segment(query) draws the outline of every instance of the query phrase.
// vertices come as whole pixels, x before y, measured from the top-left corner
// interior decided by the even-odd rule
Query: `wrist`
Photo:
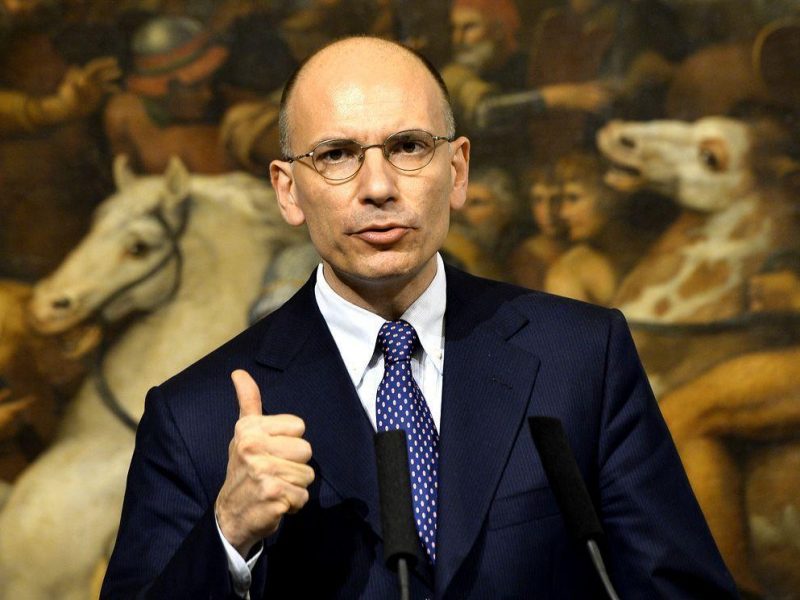
[[[67,120],[69,113],[68,109],[61,98],[57,96],[48,96],[40,99],[32,99],[27,108],[27,113],[32,122],[40,126],[48,126],[57,124]]]
[[[236,526],[237,518],[230,518],[221,506],[219,498],[215,504],[214,510],[216,522],[220,532],[226,540],[243,558],[247,556],[252,549],[259,542],[258,538],[249,537],[242,532],[240,532]]]

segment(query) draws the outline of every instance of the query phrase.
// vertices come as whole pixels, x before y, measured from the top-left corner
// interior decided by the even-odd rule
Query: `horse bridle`
[[[175,278],[168,294],[149,310],[153,310],[171,301],[175,296],[181,284],[184,259],[179,242],[187,227],[190,211],[191,197],[189,196],[181,203],[178,226],[174,231],[163,214],[160,206],[151,213],[166,234],[170,247],[165,256],[143,274],[112,293],[93,312],[102,332],[100,345],[94,354],[91,369],[96,390],[105,406],[129,429],[135,431],[139,423],[121,404],[111,388],[103,370],[103,362],[109,348],[107,331],[110,324],[103,316],[104,309],[127,292],[154,277],[174,259],[176,270]]]

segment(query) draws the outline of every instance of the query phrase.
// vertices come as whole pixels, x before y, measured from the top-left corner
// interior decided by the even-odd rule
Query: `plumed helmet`
[[[205,79],[215,72],[224,62],[228,55],[228,49],[215,41],[198,21],[185,17],[166,16],[155,18],[147,22],[136,31],[132,40],[133,61],[134,71],[127,79],[128,89],[145,96],[162,96],[167,93],[169,81],[176,80],[187,85]]]
[[[142,57],[169,53],[183,46],[203,34],[203,26],[197,21],[187,17],[176,17],[168,16],[151,19],[136,31],[132,40],[132,51],[136,57]]]

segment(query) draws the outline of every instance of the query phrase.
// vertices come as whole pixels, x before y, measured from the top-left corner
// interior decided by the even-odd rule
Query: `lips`
[[[373,225],[360,229],[352,235],[372,245],[381,246],[386,246],[396,243],[402,239],[412,228],[397,224],[388,224],[386,225]]]

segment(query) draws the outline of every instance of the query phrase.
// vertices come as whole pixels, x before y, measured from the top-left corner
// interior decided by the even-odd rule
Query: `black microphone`
[[[377,469],[385,562],[390,569],[397,572],[402,600],[410,599],[409,576],[409,568],[413,568],[420,556],[420,547],[413,514],[406,434],[404,430],[395,430],[376,433],[374,439],[377,462]]]
[[[611,583],[596,541],[603,536],[602,528],[588,491],[568,442],[561,421],[551,417],[529,417],[528,422],[533,439],[552,490],[571,535],[578,541],[586,544],[592,561],[608,595],[613,600],[620,600]]]

